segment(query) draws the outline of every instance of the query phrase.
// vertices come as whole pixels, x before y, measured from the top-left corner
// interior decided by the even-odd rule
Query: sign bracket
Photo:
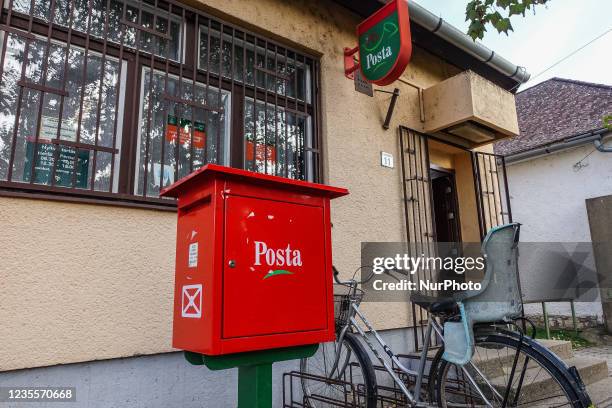
[[[344,47],[344,66],[345,76],[349,79],[353,80],[355,73],[360,67],[360,63],[356,60],[354,56],[359,50],[359,46],[352,48]]]
[[[399,88],[395,88],[392,92],[380,89],[376,89],[375,91],[385,93],[392,94],[391,100],[388,109],[383,126],[382,124],[383,129],[388,130],[389,128],[391,119],[394,112],[395,106],[398,98],[400,94]]]

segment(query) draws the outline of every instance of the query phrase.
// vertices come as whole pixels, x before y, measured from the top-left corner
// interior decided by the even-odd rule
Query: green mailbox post
[[[238,408],[270,408],[272,404],[272,364],[276,362],[306,358],[312,356],[318,350],[318,344],[240,353],[218,356],[208,356],[186,351],[184,356],[192,365],[204,365],[212,371],[234,368],[238,368]]]

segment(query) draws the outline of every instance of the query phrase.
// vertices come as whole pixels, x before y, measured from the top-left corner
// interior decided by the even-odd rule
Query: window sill
[[[177,210],[176,202],[172,200],[156,198],[145,198],[123,194],[117,194],[88,191],[62,190],[61,188],[36,185],[32,186],[27,184],[23,185],[14,183],[0,182],[0,197],[6,197],[36,199],[64,202],[114,206],[176,212]]]

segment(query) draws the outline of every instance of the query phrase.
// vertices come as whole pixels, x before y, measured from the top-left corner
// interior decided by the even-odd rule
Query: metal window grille
[[[401,155],[401,166],[403,183],[404,218],[407,242],[414,243],[408,247],[408,251],[415,250],[414,257],[422,254],[426,256],[434,256],[435,224],[433,209],[428,138],[426,135],[401,126],[399,132]],[[425,342],[425,333],[423,327],[429,317],[428,312],[411,302],[413,337],[416,350]],[[416,282],[427,280],[436,281],[438,271],[427,270],[423,269],[410,276],[411,281]],[[438,345],[439,341],[435,334],[431,337],[432,345]]]
[[[472,160],[475,189],[477,196],[477,208],[480,232],[482,239],[490,229],[497,226],[512,222],[512,215],[511,211],[509,189],[506,170],[505,160],[503,156],[488,153],[478,152],[472,152]]]
[[[407,242],[413,243],[416,253],[429,256],[435,248],[432,244],[436,242],[435,219],[430,172],[429,139],[435,140],[435,136],[422,134],[404,127],[399,127],[399,143],[401,151],[401,165],[404,202],[404,218]],[[495,154],[473,151],[459,146],[455,146],[471,153],[476,208],[481,238],[492,228],[512,221],[509,190],[504,157]],[[423,328],[428,316],[427,312],[412,305],[412,314],[414,342],[418,350],[424,344],[425,336]],[[410,277],[415,281],[437,279],[439,271],[419,271]],[[434,335],[432,344],[437,345],[439,340]]]
[[[141,197],[156,200],[161,189],[208,163],[217,163],[297,179],[318,181],[320,164],[317,99],[318,63],[316,58],[233,25],[177,2],[163,0],[4,0],[0,15],[0,187],[57,191],[91,195]]]

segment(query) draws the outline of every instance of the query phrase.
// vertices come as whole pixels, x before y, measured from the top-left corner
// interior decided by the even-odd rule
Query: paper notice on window
[[[39,139],[47,140],[56,139],[58,135],[59,119],[51,116],[42,116],[40,128]],[[63,140],[75,142],[77,139],[77,126],[75,120],[68,118],[64,118],[61,124],[61,128],[59,134],[60,139]]]
[[[198,261],[198,244],[196,241],[195,243],[191,243],[189,246],[188,263],[188,268],[193,268],[197,267]]]
[[[153,163],[153,180],[154,186],[159,187],[165,187],[170,185],[174,183],[174,165],[170,164],[164,164],[163,171],[163,178],[162,175],[162,167],[160,163]]]

